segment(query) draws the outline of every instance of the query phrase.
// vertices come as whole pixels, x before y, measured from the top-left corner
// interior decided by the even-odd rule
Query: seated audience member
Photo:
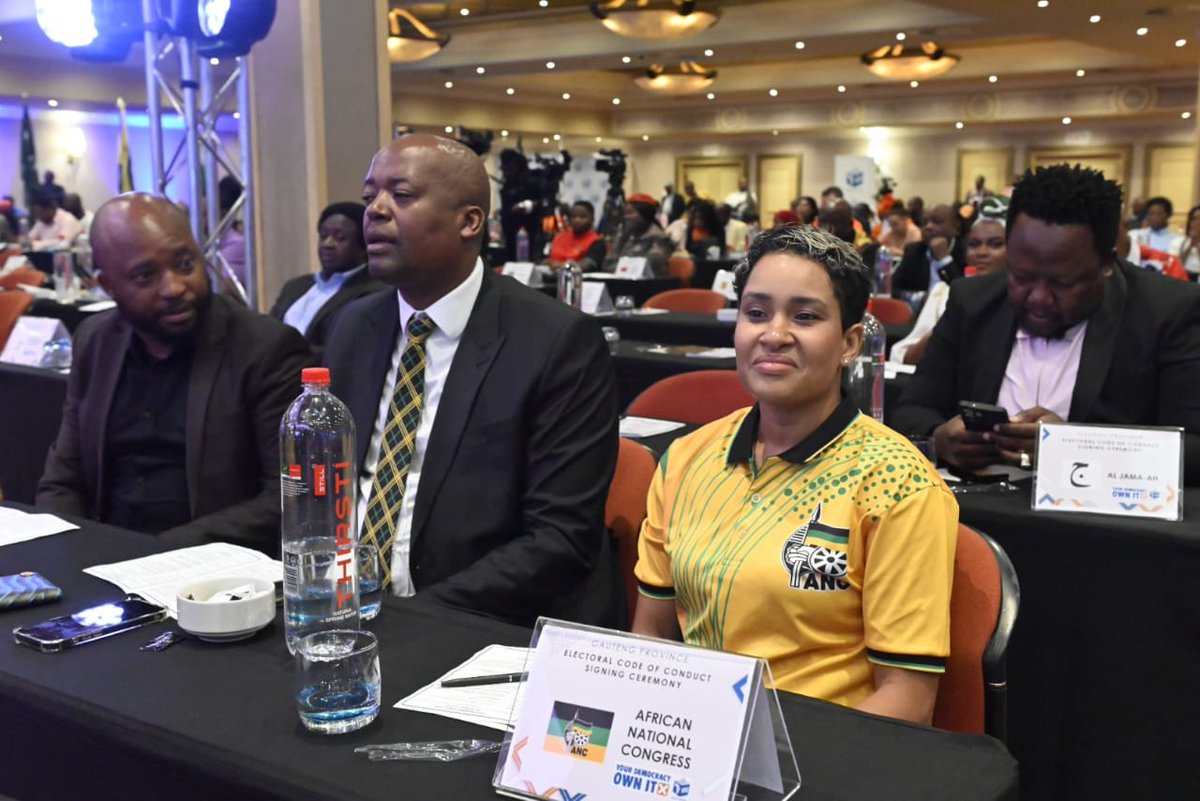
[[[77,332],[61,428],[48,456],[36,499],[38,508],[156,534],[176,547],[230,540],[274,555],[280,551],[279,422],[288,404],[300,393],[300,371],[312,362],[308,346],[296,331],[210,291],[199,247],[192,237],[186,217],[166,199],[129,193],[104,203],[95,215],[91,239],[99,283],[118,306],[83,321]]]
[[[1155,197],[1146,201],[1145,208],[1144,227],[1130,229],[1129,234],[1132,241],[1141,246],[1147,247],[1163,253],[1176,254],[1180,252],[1184,241],[1184,236],[1169,229],[1168,224],[1173,211],[1171,201],[1164,197]]]
[[[617,395],[611,360],[599,329],[583,313],[484,268],[480,255],[490,196],[489,179],[479,156],[457,142],[429,135],[396,138],[374,156],[363,187],[369,272],[395,290],[356,300],[341,316],[324,353],[333,392],[348,405],[358,429],[361,541],[379,545],[389,590],[529,625],[541,614],[614,625],[624,612],[604,521],[604,506],[617,452]]]
[[[844,195],[842,190],[837,185],[830,186],[823,190],[820,197],[821,201],[820,210],[823,211],[832,207],[838,202],[844,200]]]
[[[1200,274],[1200,206],[1196,206],[1189,210],[1186,227],[1186,237],[1181,247],[1178,255],[1191,280],[1195,281]]]
[[[801,220],[795,213],[790,210],[786,209],[775,212],[773,216],[773,229],[776,228],[801,225]]]
[[[952,281],[962,276],[966,257],[965,241],[961,234],[961,219],[948,204],[939,204],[929,211],[922,230],[922,241],[905,246],[899,265],[894,269],[892,279],[892,295],[898,297],[904,292],[921,292],[931,290],[942,280]]]
[[[30,248],[35,251],[70,248],[84,231],[82,224],[72,214],[61,208],[53,197],[40,191],[34,195],[31,204],[31,211],[35,221],[29,232],[29,240]]]
[[[575,202],[571,207],[568,220],[569,228],[556,235],[552,242],[548,261],[550,266],[557,270],[570,260],[578,263],[583,271],[597,271],[604,263],[606,252],[606,245],[603,238],[594,228],[595,207],[588,201],[582,200]]]
[[[644,257],[653,275],[657,277],[667,276],[667,263],[674,250],[671,240],[655,221],[657,202],[649,195],[638,193],[629,197],[626,202],[622,226],[606,259],[604,270],[613,272],[622,257]],[[684,188],[691,187],[691,181]]]
[[[320,356],[338,315],[350,301],[386,288],[382,283],[372,280],[366,268],[366,245],[363,233],[365,206],[356,202],[339,202],[326,207],[319,216],[317,228],[318,240],[318,260],[321,266],[318,273],[291,278],[283,287],[269,314],[302,333]]]
[[[966,237],[968,266],[963,271],[969,275],[983,275],[1003,271],[1006,267],[1005,215],[1008,199],[992,195],[986,198],[981,205],[980,213]],[[915,364],[919,362],[928,344],[933,328],[943,313],[950,293],[950,284],[941,281],[930,292],[910,333],[892,347],[888,360],[896,363]]]
[[[1015,190],[1007,216],[1007,274],[994,274],[956,283],[919,366],[894,412],[894,427],[909,434],[933,434],[941,460],[969,471],[1000,462],[1029,466],[1039,420],[1184,427],[1188,469],[1200,465],[1200,289],[1118,261],[1114,253],[1121,214],[1120,187],[1096,171],[1062,164],[1027,172]],[[956,408],[960,399],[1000,404],[1012,415],[1011,421],[986,434],[967,431]]]
[[[802,196],[793,201],[791,206],[791,210],[797,217],[800,223],[807,225],[812,225],[815,223],[819,210],[816,200],[809,196]]]
[[[901,257],[906,247],[922,241],[922,229],[914,224],[908,211],[902,206],[894,206],[888,215],[886,223],[881,231],[880,244],[885,248],[896,258]]]
[[[1116,252],[1118,258],[1144,269],[1151,270],[1172,278],[1186,281],[1190,279],[1178,256],[1155,249],[1143,244],[1139,244],[1128,228],[1126,220],[1122,219],[1117,239]]]
[[[66,193],[62,207],[66,211],[74,216],[80,223],[83,229],[83,234],[77,238],[77,241],[84,239],[88,236],[94,215],[89,211],[85,211],[80,195],[76,193]]]
[[[757,403],[673,441],[652,481],[635,570],[640,590],[633,632],[767,658],[778,688],[893,717],[928,724],[949,648],[949,602],[958,518],[956,501],[931,465],[905,438],[859,411],[841,393],[842,373],[858,354],[862,341],[861,321],[871,288],[870,272],[850,246],[822,229],[787,227],[760,234],[734,279],[740,307],[733,338],[739,379]]]
[[[734,217],[732,207],[727,204],[722,204],[716,208],[718,221],[723,227],[726,246],[728,254],[736,253],[740,254],[745,252],[747,248],[749,235],[749,228],[746,223]]]
[[[684,249],[695,259],[719,259],[725,256],[725,236],[724,229],[719,220],[714,204],[705,200],[699,200],[688,211],[688,232]]]

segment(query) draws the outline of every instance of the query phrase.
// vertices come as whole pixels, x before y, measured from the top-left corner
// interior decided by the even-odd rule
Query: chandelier
[[[620,35],[636,39],[659,40],[683,38],[705,31],[718,21],[720,12],[697,9],[695,0],[610,0],[606,2],[590,4],[591,11],[607,29]]]
[[[389,34],[387,41],[387,48],[390,60],[394,62],[413,62],[422,60],[435,54],[450,40],[450,36],[436,33],[406,9],[398,8],[388,12]]]
[[[873,74],[886,80],[923,80],[943,74],[953,68],[961,58],[957,55],[947,52],[933,41],[922,43],[919,47],[904,46],[900,43],[885,45],[875,50],[862,54],[861,61]]]
[[[708,69],[693,61],[684,61],[676,66],[652,65],[641,75],[634,78],[634,83],[643,89],[660,95],[680,96],[697,93],[709,87],[718,75],[715,69]]]

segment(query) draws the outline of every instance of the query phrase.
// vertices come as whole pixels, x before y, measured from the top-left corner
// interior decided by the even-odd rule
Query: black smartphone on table
[[[991,432],[996,425],[1008,423],[1010,418],[1007,411],[1002,406],[970,401],[960,401],[959,406],[961,415],[966,429],[973,432]]]
[[[161,621],[167,617],[168,609],[136,597],[129,597],[119,601],[99,605],[70,614],[57,617],[38,623],[13,629],[15,642],[46,652],[54,652]]]

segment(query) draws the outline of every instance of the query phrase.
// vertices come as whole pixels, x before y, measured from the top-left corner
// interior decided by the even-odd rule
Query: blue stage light
[[[204,56],[228,57],[248,54],[252,45],[264,38],[270,29],[276,13],[276,0],[159,0],[159,15],[168,30],[174,35],[195,39],[199,53]]]
[[[93,11],[93,0],[36,0],[35,13],[38,24],[50,40],[68,47],[77,47],[91,44],[99,35]]]
[[[49,39],[69,47],[72,56],[85,61],[102,62],[122,61],[126,58],[134,39],[140,37],[143,27],[140,0],[37,0],[35,8],[37,21]]]
[[[218,37],[225,25],[227,17],[231,7],[231,0],[198,0],[198,15],[201,32],[207,37]]]

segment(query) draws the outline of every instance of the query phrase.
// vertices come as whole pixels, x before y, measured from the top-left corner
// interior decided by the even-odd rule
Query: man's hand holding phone
[[[1055,413],[1042,407],[1034,407],[1020,412],[1008,422],[996,426],[995,431],[987,435],[988,440],[995,446],[1000,456],[1008,463],[1028,468],[1030,458],[1035,451],[1038,426],[1041,422],[1063,422],[1062,418]],[[1025,459],[1021,459],[1023,454],[1027,455]]]
[[[966,427],[963,416],[959,415],[952,418],[936,428],[933,433],[938,455],[945,462],[966,471],[975,471],[995,463],[999,457],[996,447],[986,440],[987,434],[981,431],[970,430]]]

